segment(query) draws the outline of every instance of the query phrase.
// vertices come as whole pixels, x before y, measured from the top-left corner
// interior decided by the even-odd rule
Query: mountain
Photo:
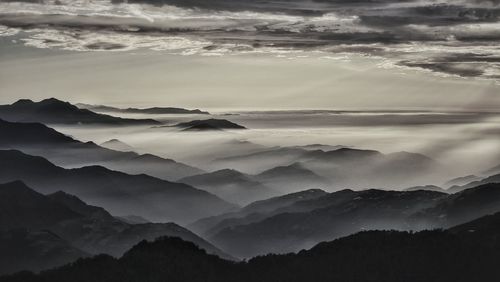
[[[488,183],[464,190],[450,195],[442,199],[432,208],[424,209],[412,216],[412,220],[416,222],[425,222],[426,226],[437,227],[449,227],[473,220],[482,216],[494,213],[500,211],[500,183]]]
[[[82,109],[86,109],[97,112],[116,112],[123,113],[146,114],[202,114],[207,115],[211,113],[197,109],[191,110],[182,108],[170,107],[162,107],[140,108],[126,108],[124,109],[120,108],[101,105],[92,105],[80,103],[75,105]]]
[[[76,260],[80,258],[89,256],[90,255],[74,247],[71,244],[55,234],[47,230],[31,231],[27,229],[19,229],[0,231],[0,263],[0,274],[12,273],[25,270],[38,271],[63,265]]]
[[[13,122],[39,122],[49,124],[59,124],[78,125],[82,124],[89,125],[111,125],[115,126],[132,125],[157,125],[161,123],[152,119],[125,119],[102,114],[98,114],[86,109],[81,109],[69,103],[58,100],[54,98],[50,98],[37,102],[25,99],[21,100],[9,105],[0,105],[0,119],[7,120]]]
[[[484,184],[495,183],[500,183],[500,174],[496,174],[488,177],[482,178],[480,178],[480,180],[473,181],[464,185],[460,186],[456,185],[449,188],[448,189],[447,191],[451,192],[449,193],[454,193],[458,192]]]
[[[213,166],[223,168],[230,167],[239,171],[250,174],[257,174],[265,170],[271,169],[278,166],[288,165],[300,160],[302,157],[310,151],[304,149],[284,147],[277,147],[241,155],[237,155],[233,156],[215,159],[213,162]]]
[[[238,210],[231,212],[198,220],[188,226],[188,228],[204,236],[211,236],[223,229],[231,226],[235,226],[249,223],[259,221],[266,217],[273,215],[273,212],[285,207],[290,206],[297,202],[318,198],[327,194],[325,191],[318,189],[311,189],[280,196],[274,197],[264,200],[254,202]]]
[[[203,142],[200,146],[190,148],[191,154],[183,159],[191,163],[195,163],[199,166],[201,165],[205,170],[212,171],[224,169],[227,167],[220,167],[212,166],[212,160],[223,157],[252,153],[268,149],[268,147],[266,146],[254,143],[247,140],[235,139],[225,139],[215,143],[213,140],[207,142]]]
[[[112,150],[126,152],[130,152],[134,151],[134,148],[131,146],[117,139],[111,139],[107,141],[100,144],[101,147],[104,147]]]
[[[175,127],[181,128],[186,131],[197,131],[212,130],[235,129],[246,129],[245,127],[229,121],[224,119],[208,119],[206,120],[195,120],[176,124]]]
[[[101,147],[91,142],[83,143],[70,137],[58,132],[51,128],[39,123],[25,123],[9,122],[0,120],[0,149],[18,149],[30,154],[42,156],[60,165],[72,167],[87,165],[92,164],[99,165],[133,174],[137,174],[144,173],[167,180],[174,180],[183,177],[196,174],[203,173],[202,170],[171,160],[148,154],[141,155],[133,152],[121,152]]]
[[[441,167],[437,162],[421,154],[402,152],[383,154],[377,151],[348,148],[342,148],[330,151],[316,150],[310,150],[294,147],[280,147],[249,154],[220,158],[213,161],[213,166],[217,168],[222,167],[230,167],[249,174],[257,174],[276,167],[289,166],[295,163],[300,163],[302,167],[327,180],[331,190],[337,190],[346,187],[353,187],[359,189],[365,188],[382,187],[395,189],[401,187],[408,187],[419,185],[423,178],[429,181],[442,178]]]
[[[330,240],[365,230],[384,230],[388,229],[407,230],[413,229],[408,220],[409,216],[427,207],[433,207],[439,199],[447,195],[442,193],[429,191],[418,191],[408,192],[376,190],[372,189],[357,192],[348,190],[341,191],[306,201],[312,208],[286,210],[252,223],[233,226],[223,229],[208,239],[226,251],[240,258],[246,258],[267,253],[282,253],[298,251],[304,248],[309,248],[321,241]],[[295,202],[300,207],[301,202]]]
[[[475,175],[468,175],[466,176],[454,178],[446,182],[443,186],[447,188],[449,188],[453,186],[462,186],[475,181],[479,181],[483,178]]]
[[[203,189],[220,197],[228,201],[242,205],[258,200],[260,200],[277,195],[277,192],[270,188],[254,180],[249,176],[235,170],[229,169],[221,170],[204,174],[192,176],[180,179],[179,182],[184,183]]]
[[[17,230],[48,231],[59,239],[57,242],[66,242],[84,253],[98,254],[103,253],[119,256],[135,244],[142,240],[151,240],[160,236],[177,236],[194,243],[210,252],[225,258],[233,258],[215,247],[188,230],[174,223],[160,223],[128,224],[114,217],[101,207],[91,206],[74,196],[63,192],[57,192],[53,194],[43,195],[27,187],[24,183],[18,181],[0,185],[0,192],[4,200],[11,203],[2,206],[2,217],[0,217],[0,232],[11,233]],[[16,254],[15,258],[18,265],[22,262],[20,256]]]
[[[5,182],[17,180],[22,180],[37,191],[45,194],[56,192],[60,190],[75,195],[85,201],[105,208],[114,214],[133,214],[141,216],[149,220],[158,222],[173,221],[181,223],[191,222],[202,217],[219,214],[235,206],[205,191],[199,190],[186,184],[176,183],[163,180],[146,175],[131,175],[98,166],[93,166],[71,169],[64,169],[53,164],[41,157],[31,156],[15,150],[0,150],[0,182]]]
[[[281,208],[287,207],[299,202],[316,199],[324,196],[328,194],[328,193],[320,189],[309,189],[284,195],[271,198],[254,202],[242,208],[239,212],[244,214],[259,213],[270,212],[275,211]]]
[[[275,189],[287,193],[294,192],[302,190],[306,188],[327,188],[332,184],[329,180],[317,174],[303,166],[301,163],[294,163],[287,166],[279,166],[265,171],[254,176],[255,179]]]
[[[319,282],[336,281],[366,282],[373,281],[398,282],[402,281],[413,282],[449,282],[492,281],[500,275],[497,259],[500,252],[500,240],[498,236],[498,226],[500,226],[500,215],[496,214],[447,230],[422,231],[417,233],[392,231],[366,231],[332,241],[320,243],[308,250],[303,250],[295,254],[277,255],[271,254],[236,263],[228,261],[206,253],[195,245],[177,238],[167,237],[159,238],[153,242],[140,242],[119,259],[103,255],[80,260],[70,265],[43,272],[41,274],[21,273],[0,278],[1,282],[59,282],[72,281],[76,282],[93,281],[119,282],[124,281],[137,282],[146,280],[152,282],[168,281],[215,282],[235,281],[244,282],[260,282],[283,281],[302,282],[315,281]]]
[[[7,230],[19,228],[42,229],[47,226],[53,225],[58,222],[80,218],[81,214],[75,212],[63,205],[55,203],[43,195],[30,189],[22,181],[16,181],[5,184],[0,184],[0,230]]]
[[[385,230],[389,229],[404,230],[418,230],[438,228],[448,228],[490,214],[500,212],[500,183],[491,183],[472,188],[453,194],[422,190],[410,191],[401,191],[365,190],[359,191],[343,190],[307,200],[297,201],[269,212],[264,212],[238,216],[229,214],[200,220],[190,226],[205,236],[223,249],[239,257],[249,257],[270,252],[283,253],[307,248],[320,241],[329,240],[364,230]]]
[[[415,186],[403,189],[405,190],[403,191],[415,191],[420,190],[433,191],[447,193],[447,190],[444,189],[438,186],[434,185],[423,185],[421,186]]]
[[[473,233],[475,236],[479,234],[481,235],[492,236],[490,235],[497,237],[500,232],[500,213],[495,213],[490,215],[484,216],[466,223],[455,226],[449,229],[450,232],[457,234],[469,234]]]

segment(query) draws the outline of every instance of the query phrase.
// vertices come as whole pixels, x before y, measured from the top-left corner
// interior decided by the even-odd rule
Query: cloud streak
[[[56,48],[78,51],[127,51],[145,48],[158,51],[168,51],[181,54],[221,55],[234,52],[273,52],[282,53],[309,50],[331,53],[358,53],[383,57],[391,61],[390,65],[424,69],[448,75],[485,78],[499,80],[500,52],[496,47],[500,41],[500,12],[499,1],[489,1],[473,0],[448,2],[442,1],[398,1],[394,0],[326,1],[237,1],[215,0],[210,1],[146,0],[129,0],[126,4],[116,0],[112,2],[102,0],[86,1],[62,0],[36,3],[14,1],[0,3],[0,36],[19,36],[27,45],[42,48]]]

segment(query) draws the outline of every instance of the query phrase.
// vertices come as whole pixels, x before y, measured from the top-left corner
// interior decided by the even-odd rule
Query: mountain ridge
[[[117,126],[132,125],[157,125],[162,123],[152,119],[128,119],[95,113],[86,109],[81,109],[69,103],[53,98],[49,98],[37,102],[27,99],[22,99],[9,105],[0,105],[0,119],[16,122],[40,122],[50,124],[62,124],[85,125],[113,125]]]

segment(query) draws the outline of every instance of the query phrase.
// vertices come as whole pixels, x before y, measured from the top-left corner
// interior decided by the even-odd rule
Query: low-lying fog
[[[93,141],[99,144],[112,139],[117,139],[131,146],[137,151],[143,153],[152,153],[196,166],[210,171],[222,168],[213,164],[212,160],[262,151],[277,146],[295,146],[313,144],[340,145],[363,149],[372,149],[387,153],[405,151],[425,154],[439,162],[445,171],[436,172],[441,176],[431,179],[421,179],[420,184],[441,184],[452,177],[478,173],[498,164],[500,153],[499,138],[500,115],[491,113],[455,112],[344,112],[322,111],[297,111],[277,112],[225,112],[213,113],[213,117],[227,119],[249,128],[248,130],[204,132],[181,132],[177,128],[133,127],[107,128],[55,127],[59,130],[84,141]],[[207,115],[171,115],[155,116],[148,115],[169,124],[196,119],[206,119]],[[247,164],[248,169],[247,173],[258,173],[271,167],[257,167]],[[141,117],[141,115],[122,115],[129,117]],[[330,148],[319,148],[325,150]]]

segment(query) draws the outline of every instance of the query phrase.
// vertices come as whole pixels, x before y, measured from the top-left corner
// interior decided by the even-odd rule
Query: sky
[[[316,109],[403,109],[496,110],[500,102],[499,92],[500,86],[491,81],[468,78],[444,77],[428,72],[405,69],[383,68],[383,60],[356,56],[349,58],[331,59],[314,53],[293,55],[283,58],[268,54],[252,54],[219,56],[215,57],[198,55],[182,56],[155,51],[121,52],[76,52],[24,47],[4,41],[0,61],[0,103],[10,103],[22,97],[37,100],[53,97],[73,102],[142,107],[162,105],[219,110]]]
[[[147,106],[158,105],[213,109],[365,109],[496,110],[500,103],[500,48],[500,10],[498,1],[467,0],[449,1],[418,0],[400,1],[392,0],[358,1],[354,4],[349,1],[241,1],[215,0],[210,1],[142,0],[121,1],[97,0],[24,1],[11,0],[0,3],[0,102],[12,102],[21,97],[39,100],[50,96],[73,102],[96,103],[120,106]]]

